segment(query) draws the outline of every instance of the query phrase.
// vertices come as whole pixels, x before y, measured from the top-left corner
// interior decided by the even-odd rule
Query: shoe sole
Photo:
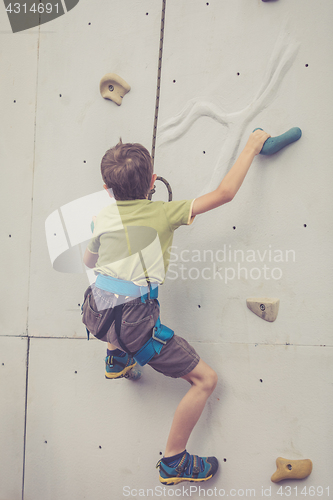
[[[159,479],[162,484],[167,485],[174,485],[179,484],[179,483],[184,481],[193,482],[203,482],[208,480],[212,478],[213,476],[213,474],[211,474],[211,475],[205,478],[196,478],[198,479],[192,478],[184,478],[180,477],[178,478],[164,478],[160,477]]]
[[[105,372],[105,378],[109,379],[113,379],[122,378],[131,370],[135,367],[137,363],[127,367],[121,372],[114,373],[110,372]]]

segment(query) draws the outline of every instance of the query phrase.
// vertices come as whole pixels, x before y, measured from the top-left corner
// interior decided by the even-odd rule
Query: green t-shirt
[[[98,253],[98,259],[94,270],[98,273],[133,282],[141,286],[146,285],[146,276],[153,283],[163,283],[168,267],[174,231],[181,225],[189,225],[193,221],[192,212],[193,200],[174,201],[168,202],[153,201],[140,199],[140,200],[115,201],[101,211],[97,217],[92,238],[87,249],[92,253]]]

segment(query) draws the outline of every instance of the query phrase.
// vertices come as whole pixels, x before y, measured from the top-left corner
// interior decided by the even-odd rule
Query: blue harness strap
[[[122,310],[122,304],[116,306],[117,310],[115,327],[118,340],[122,348],[131,355],[142,367],[146,364],[153,358],[155,354],[159,355],[163,347],[174,335],[174,331],[164,325],[161,324],[159,316],[152,331],[152,337],[135,353],[128,352],[120,338],[121,318]],[[96,279],[95,286],[103,290],[123,296],[130,296],[134,298],[141,296],[142,303],[150,299],[157,299],[158,295],[158,284],[154,284],[147,286],[139,286],[130,281],[122,280],[108,276],[99,274]]]
[[[147,363],[153,358],[155,354],[160,354],[163,346],[173,337],[174,333],[171,329],[161,324],[159,317],[153,329],[152,337],[145,343],[143,347],[134,355],[134,359],[142,366],[143,366]]]
[[[139,286],[130,281],[122,280],[109,276],[98,274],[95,284],[96,287],[109,292],[124,296],[130,296],[134,298],[142,296],[140,297],[143,302],[148,298],[148,294],[152,300],[153,299],[158,297],[158,284],[151,284],[150,287],[146,286]]]

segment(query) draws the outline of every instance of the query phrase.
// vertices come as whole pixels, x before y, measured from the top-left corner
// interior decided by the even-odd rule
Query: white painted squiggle
[[[238,147],[245,129],[253,118],[269,105],[277,91],[281,82],[294,61],[298,48],[298,43],[289,39],[284,31],[279,36],[276,43],[271,57],[261,86],[258,92],[249,105],[239,111],[230,113],[226,113],[214,103],[197,99],[193,99],[189,101],[179,115],[172,118],[158,128],[158,145],[178,139],[187,132],[194,122],[200,117],[207,116],[228,127],[229,133],[225,141],[208,185],[203,192],[206,192],[216,188],[216,187],[235,160]]]

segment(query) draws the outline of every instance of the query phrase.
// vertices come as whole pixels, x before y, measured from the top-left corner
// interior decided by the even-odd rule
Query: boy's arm
[[[86,266],[90,268],[94,268],[98,259],[98,253],[93,253],[88,250],[88,247],[85,251],[84,258],[83,256],[83,261]]]
[[[262,130],[257,130],[251,134],[244,149],[233,166],[223,179],[217,189],[211,192],[199,197],[194,201],[192,209],[192,216],[194,216],[206,212],[222,205],[232,200],[239,189],[250,167],[255,156],[261,152],[264,142],[271,136]]]

